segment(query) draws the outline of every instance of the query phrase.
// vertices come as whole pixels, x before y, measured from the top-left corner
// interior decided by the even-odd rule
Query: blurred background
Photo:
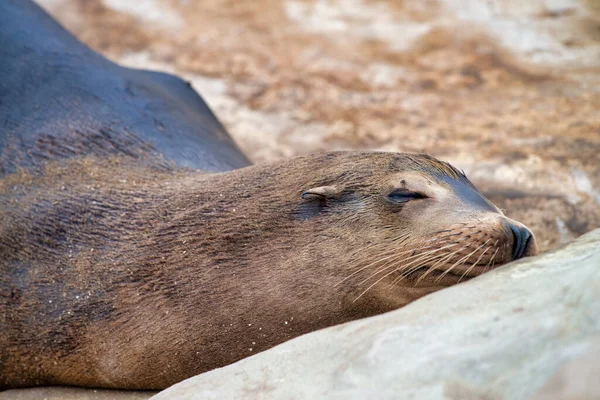
[[[175,73],[192,82],[248,156],[257,163],[323,150],[351,149],[426,152],[462,168],[477,187],[511,217],[526,223],[536,234],[541,250],[548,250],[600,226],[600,0],[177,0],[36,0],[85,44],[122,65]]]

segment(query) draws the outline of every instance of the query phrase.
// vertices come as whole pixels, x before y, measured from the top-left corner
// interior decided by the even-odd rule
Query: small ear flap
[[[342,190],[336,186],[324,186],[320,187],[312,188],[306,191],[301,194],[301,198],[309,200],[314,199],[330,199],[338,197],[342,192]]]

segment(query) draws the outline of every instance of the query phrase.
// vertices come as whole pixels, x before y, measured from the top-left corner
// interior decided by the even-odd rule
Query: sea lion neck
[[[347,274],[347,270],[339,267],[349,262],[345,258],[353,252],[357,239],[351,230],[344,230],[343,224],[347,219],[339,214],[315,211],[314,217],[302,218],[314,207],[318,208],[319,204],[302,198],[302,193],[312,185],[329,179],[328,173],[307,175],[294,160],[274,164],[259,165],[225,173],[202,175],[193,174],[161,184],[164,190],[160,200],[152,204],[152,215],[161,217],[149,232],[140,232],[137,242],[142,236],[147,243],[161,243],[151,255],[145,254],[135,262],[139,265],[158,265],[169,272],[171,279],[192,273],[200,277],[233,274],[239,277],[239,290],[244,292],[243,286],[256,287],[267,284],[274,290],[289,291],[288,296],[301,298],[318,294],[327,297],[343,297],[338,294],[349,289],[347,285],[337,285]],[[307,157],[304,165],[314,166]]]
[[[152,231],[154,236],[161,238],[161,249],[169,259],[175,254],[203,254],[202,258],[206,264],[217,263],[222,266],[229,260],[236,265],[251,264],[258,258],[269,257],[274,253],[292,251],[300,246],[308,246],[313,240],[308,232],[312,229],[309,223],[294,218],[294,212],[302,204],[301,193],[305,184],[298,180],[305,178],[301,173],[294,174],[283,162],[280,167],[258,165],[226,173],[204,175],[195,173],[161,183],[162,192],[160,198],[152,200],[152,214],[160,216],[159,222]],[[172,246],[166,246],[167,241],[172,241]],[[185,244],[186,250],[178,244]]]

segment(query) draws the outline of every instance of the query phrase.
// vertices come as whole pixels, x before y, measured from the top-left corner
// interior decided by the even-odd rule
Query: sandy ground
[[[600,225],[600,0],[247,0],[42,0],[38,1],[82,41],[114,61],[130,66],[176,72],[193,83],[247,154],[257,163],[306,153],[334,149],[364,149],[426,152],[449,161],[465,171],[471,180],[508,215],[527,224],[535,232],[542,250],[550,249]]]

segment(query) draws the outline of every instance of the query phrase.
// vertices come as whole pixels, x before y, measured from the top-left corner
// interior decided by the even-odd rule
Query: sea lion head
[[[520,258],[537,254],[536,242],[533,234],[526,226],[505,216],[503,212],[482,195],[463,173],[449,164],[424,154],[360,153],[333,153],[308,161],[306,168],[311,168],[311,178],[297,193],[297,207],[290,211],[293,217],[305,223],[313,240],[322,246],[312,246],[313,250],[321,253],[324,265],[335,263],[341,266],[344,274],[339,284],[347,287],[356,301],[373,295],[400,306],[431,291],[477,276],[498,266]]]

